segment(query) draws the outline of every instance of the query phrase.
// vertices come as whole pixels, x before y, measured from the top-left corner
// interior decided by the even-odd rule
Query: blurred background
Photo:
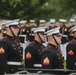
[[[5,19],[5,20],[8,19],[14,19],[19,18],[17,19],[25,20],[26,19],[27,20],[34,19],[38,22],[39,19],[46,19],[44,20],[49,21],[50,18],[55,18],[57,20],[60,18],[64,18],[68,20],[70,18],[76,18],[76,0],[0,0],[0,20]]]

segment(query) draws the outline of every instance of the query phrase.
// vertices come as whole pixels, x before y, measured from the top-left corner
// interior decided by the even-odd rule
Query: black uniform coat
[[[20,28],[20,30],[18,34],[21,35],[26,35],[26,41],[27,39],[27,35],[29,34],[29,30],[28,32],[27,27],[23,28]],[[19,35],[19,39],[21,43],[24,43],[25,39],[25,37],[20,37]]]
[[[61,27],[60,28],[60,33],[63,34],[62,40],[61,38],[62,45],[63,44],[68,42],[68,28],[65,26]],[[65,34],[67,37],[64,36]]]
[[[36,26],[31,26],[26,29],[29,31],[29,32],[27,36],[27,39],[31,42],[35,41],[34,40],[34,34],[32,30],[34,28],[36,28]]]
[[[66,48],[67,52],[67,58],[66,62],[67,66],[66,64],[67,69],[75,69],[76,71],[76,38],[74,38],[74,39],[70,41]]]
[[[17,72],[19,67],[22,67],[19,65],[11,65],[7,64],[9,61],[14,62],[22,62],[23,61],[22,58],[22,46],[21,48],[20,43],[18,39],[16,38],[14,38],[8,35],[6,35],[2,40],[1,42],[0,40],[0,72],[3,73],[13,73]]]
[[[52,27],[51,25],[50,27],[49,25],[48,30],[56,28],[57,26]]]
[[[70,41],[74,38],[73,34],[70,29],[75,26],[69,26],[68,29],[68,40]]]
[[[35,41],[30,44],[30,45],[26,47],[25,52],[25,67],[28,68],[37,68],[39,67],[35,67],[34,64],[40,64],[41,62],[41,53],[43,49],[44,51],[45,46],[35,40]]]
[[[42,53],[41,58],[42,68],[47,69],[63,69],[63,61],[64,63],[63,58],[61,51],[60,50],[59,51],[57,47],[49,43],[48,45]]]

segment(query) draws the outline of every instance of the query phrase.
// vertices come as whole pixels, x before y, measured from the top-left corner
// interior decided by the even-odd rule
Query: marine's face
[[[12,30],[15,36],[17,36],[19,31],[19,28],[17,27],[11,27]]]
[[[76,31],[74,32],[73,33],[73,34],[76,39]]]
[[[55,23],[51,23],[50,26],[53,27],[57,25]]]
[[[30,26],[35,26],[35,24],[36,23],[32,22],[31,21]]]
[[[0,31],[0,39],[2,39],[3,35],[2,31],[1,33]]]
[[[60,22],[60,27],[62,27],[66,24],[64,22]]]
[[[7,27],[4,25],[2,25],[1,28],[4,29]]]
[[[55,38],[58,44],[62,43],[61,42],[61,38],[63,38],[59,35],[55,35]]]
[[[45,22],[41,22],[39,26],[42,27],[46,26],[45,25]]]
[[[22,28],[26,26],[26,24],[21,24],[20,27]]]
[[[71,26],[75,25],[75,22],[70,22]]]
[[[43,34],[39,34],[43,42],[45,42],[45,35]]]

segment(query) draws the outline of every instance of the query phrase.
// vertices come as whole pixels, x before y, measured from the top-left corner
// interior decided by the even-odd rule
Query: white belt
[[[34,67],[42,67],[42,65],[40,64],[34,64]]]
[[[73,34],[70,34],[70,36],[73,36]]]
[[[76,62],[75,65],[76,67]]]
[[[67,37],[67,35],[62,35],[63,37]]]
[[[28,34],[33,36],[35,35],[33,34]]]
[[[26,35],[19,35],[19,37],[26,37]]]
[[[6,63],[9,65],[22,65],[21,62],[14,62],[10,61]]]

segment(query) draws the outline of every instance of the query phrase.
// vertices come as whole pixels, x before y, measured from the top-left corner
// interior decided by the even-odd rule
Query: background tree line
[[[28,19],[26,20],[33,19],[37,20],[42,19],[49,20],[51,18],[57,18],[55,19],[64,18],[69,19],[72,15],[76,13],[76,9],[75,11],[76,7],[76,0],[0,0],[0,19],[17,19],[15,18],[24,19]]]

